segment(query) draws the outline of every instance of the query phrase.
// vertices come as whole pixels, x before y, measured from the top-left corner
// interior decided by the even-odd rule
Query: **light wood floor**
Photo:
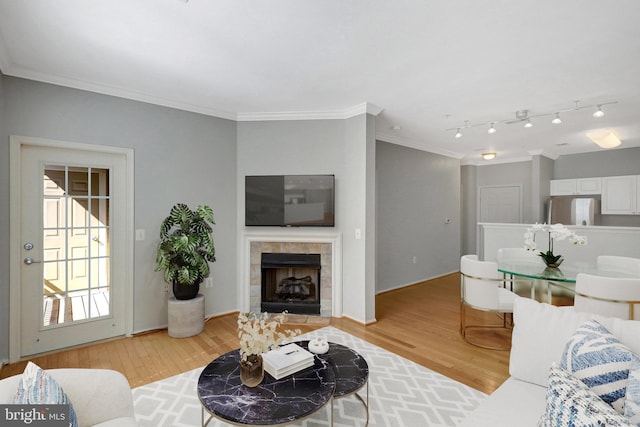
[[[459,274],[453,274],[405,288],[381,294],[376,297],[376,313],[377,323],[366,326],[345,318],[331,318],[331,325],[483,392],[491,394],[508,376],[509,352],[482,349],[464,342],[459,334]],[[178,339],[169,337],[166,330],[162,330],[109,341],[35,357],[31,360],[45,369],[64,367],[105,368],[118,370],[127,377],[131,386],[136,387],[203,366],[218,356],[238,347],[236,315],[228,315],[208,320],[202,333],[194,337]],[[23,361],[2,367],[0,378],[21,373],[27,361]],[[307,332],[324,326],[306,323],[286,326]],[[491,315],[478,314],[470,317],[470,321],[487,320],[496,321]]]

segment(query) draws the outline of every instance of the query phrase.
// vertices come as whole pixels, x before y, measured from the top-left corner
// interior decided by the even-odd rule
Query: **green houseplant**
[[[173,285],[173,292],[176,298],[184,300],[195,298],[198,293],[200,283],[210,275],[210,269],[209,262],[215,262],[215,250],[211,227],[214,223],[212,208],[206,205],[200,205],[193,211],[185,204],[179,203],[173,206],[168,217],[163,220],[160,229],[160,242],[157,249],[156,266],[156,271],[164,271],[164,281]]]

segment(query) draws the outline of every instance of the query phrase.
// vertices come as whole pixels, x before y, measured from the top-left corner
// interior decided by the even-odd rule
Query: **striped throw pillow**
[[[629,419],[632,424],[640,427],[640,361],[635,361],[631,367],[629,375],[629,380],[627,388],[625,404],[624,405],[624,413]]]
[[[624,403],[630,367],[639,357],[623,344],[601,324],[593,319],[580,326],[566,344],[561,361],[560,366],[586,384],[590,389],[619,413],[624,413]]]
[[[596,426],[617,427],[634,427],[624,416],[618,413],[601,399],[581,381],[562,369],[554,362],[549,372],[549,380],[546,398],[546,411],[538,422],[538,427],[592,427]]]
[[[18,386],[18,390],[13,400],[13,404],[58,404],[69,405],[69,427],[78,427],[77,417],[70,401],[67,395],[59,384],[49,375],[38,366],[32,362],[28,362],[20,380]]]

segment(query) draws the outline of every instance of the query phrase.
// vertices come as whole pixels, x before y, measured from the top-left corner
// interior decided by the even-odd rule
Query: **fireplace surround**
[[[320,316],[327,317],[342,317],[342,245],[340,233],[329,233],[325,232],[313,233],[300,230],[285,229],[281,231],[267,232],[247,232],[243,234],[240,264],[240,276],[242,285],[238,289],[238,295],[240,306],[243,311],[249,311],[258,312],[263,311],[261,305],[262,296],[261,291],[262,278],[261,273],[261,263],[262,253],[283,253],[320,254]]]

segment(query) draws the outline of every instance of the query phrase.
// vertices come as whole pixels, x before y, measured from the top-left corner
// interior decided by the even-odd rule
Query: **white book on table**
[[[276,379],[286,376],[311,366],[314,364],[314,355],[295,343],[291,343],[268,352],[262,355],[264,367],[265,371]]]

